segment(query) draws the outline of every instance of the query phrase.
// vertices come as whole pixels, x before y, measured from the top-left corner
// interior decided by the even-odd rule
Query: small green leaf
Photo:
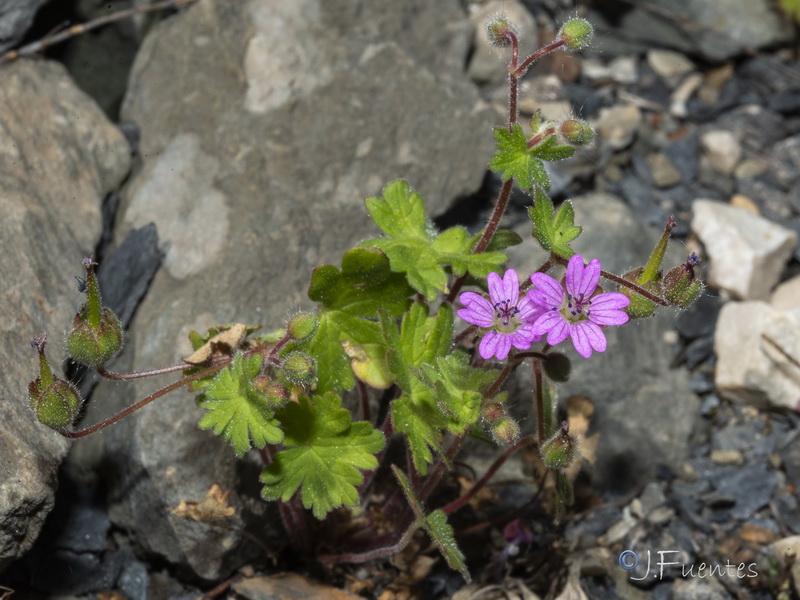
[[[422,364],[420,376],[429,386],[433,386],[437,403],[442,412],[448,417],[447,429],[455,435],[462,435],[479,420],[481,407],[483,402],[483,393],[498,377],[499,371],[495,369],[480,369],[472,367],[469,363],[469,357],[465,352],[456,351],[449,355],[439,358],[436,362],[435,367],[431,364]]]
[[[489,164],[489,168],[496,172],[501,172],[503,181],[513,178],[519,188],[531,194],[535,185],[549,188],[550,182],[542,160],[536,156],[536,149],[527,149],[528,140],[519,124],[514,124],[511,131],[503,128],[497,128],[494,133],[498,148]]]
[[[471,579],[462,553],[456,543],[453,529],[447,522],[447,515],[443,510],[439,509],[426,516],[422,505],[414,493],[409,481],[396,465],[392,465],[392,471],[400,484],[413,511],[417,518],[416,525],[422,527],[426,531],[437,546],[451,568],[460,572],[467,583],[470,583]]]
[[[384,188],[383,197],[371,197],[366,199],[366,206],[372,218],[388,237],[369,239],[359,246],[380,248],[388,256],[393,272],[405,273],[409,284],[429,301],[433,301],[439,292],[445,292],[448,279],[447,267],[451,267],[456,276],[468,272],[477,277],[484,277],[508,260],[504,253],[495,251],[478,254],[471,254],[473,243],[465,229],[461,227],[454,227],[438,234],[432,224],[425,216],[424,201],[418,193],[412,192],[405,181],[394,181]]]
[[[310,399],[302,395],[298,402],[289,402],[277,414],[284,429],[286,449],[276,453],[272,463],[261,473],[261,482],[265,484],[261,495],[266,499],[288,501],[299,489],[302,503],[319,519],[335,508],[342,506],[356,506],[359,500],[356,486],[363,482],[362,470],[374,470],[378,464],[375,454],[382,450],[385,442],[384,436],[367,422],[351,423],[350,413],[341,407],[341,398],[330,392]]]
[[[428,363],[432,364],[448,351],[452,342],[454,317],[452,305],[442,303],[436,316],[429,318],[427,305],[415,303],[403,319],[399,334],[393,319],[382,313],[381,326],[388,351],[388,363],[397,380],[397,384],[404,392],[401,397],[392,402],[392,420],[395,430],[406,435],[416,469],[423,474],[427,473],[427,467],[433,460],[431,448],[443,454],[439,441],[441,435],[439,429],[447,425],[447,420],[436,404],[433,387],[411,375],[413,371]]]
[[[283,441],[283,434],[278,421],[262,396],[252,389],[251,381],[260,372],[262,357],[256,354],[245,357],[239,352],[228,367],[217,374],[213,381],[206,386],[199,405],[207,411],[198,424],[201,429],[211,429],[218,435],[231,444],[237,456],[242,456],[253,447],[262,448],[268,443],[273,444]]]
[[[351,388],[355,384],[354,369],[362,380],[375,387],[384,388],[392,384],[386,362],[386,349],[377,319],[379,309],[393,316],[399,316],[408,308],[413,290],[402,275],[392,272],[387,256],[377,248],[354,248],[344,254],[341,270],[329,264],[314,270],[308,294],[312,300],[322,303],[317,330],[312,337],[296,346],[317,360],[317,392],[340,391]]]
[[[529,215],[534,224],[533,235],[544,249],[569,259],[575,253],[568,244],[578,237],[583,229],[579,226],[574,225],[574,210],[570,201],[564,201],[556,213],[553,203],[540,187],[536,187],[534,204],[529,210]]]
[[[556,145],[556,136],[552,135],[531,149],[531,153],[542,160],[552,162],[568,158],[574,155],[575,151],[574,147],[566,145]]]

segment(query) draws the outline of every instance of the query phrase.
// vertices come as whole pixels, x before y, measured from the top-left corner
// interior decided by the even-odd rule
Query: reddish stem
[[[395,555],[402,551],[410,542],[418,526],[413,517],[404,524],[404,532],[397,542],[392,545],[360,553],[346,553],[335,555],[321,555],[317,557],[318,561],[325,564],[348,563],[361,563],[388,557]]]
[[[515,69],[514,74],[518,77],[523,77],[532,64],[548,53],[565,45],[564,39],[558,39],[534,52],[530,55]]]
[[[532,436],[527,436],[505,450],[503,454],[495,460],[491,466],[481,478],[464,495],[444,506],[442,510],[448,514],[455,512],[467,503],[486,485],[489,480],[496,472],[512,455],[525,446],[536,443],[536,439]]]
[[[154,392],[141,400],[109,418],[95,425],[75,432],[63,431],[61,432],[64,437],[75,439],[84,437],[103,429],[117,422],[162,396],[192,382],[203,378],[224,368],[230,361],[223,363],[211,366],[203,370],[183,378]]]

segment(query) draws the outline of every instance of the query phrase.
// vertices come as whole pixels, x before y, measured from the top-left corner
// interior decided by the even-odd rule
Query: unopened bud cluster
[[[520,430],[518,423],[508,415],[504,402],[507,394],[503,393],[498,395],[491,399],[484,402],[481,408],[481,415],[496,443],[507,446],[515,442],[519,438]]]

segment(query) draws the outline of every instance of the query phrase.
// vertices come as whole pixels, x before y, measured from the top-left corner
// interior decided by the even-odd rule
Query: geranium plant
[[[370,560],[401,551],[418,527],[427,531],[451,566],[470,578],[447,516],[466,504],[504,460],[525,446],[535,446],[553,478],[561,510],[572,494],[564,471],[576,458],[576,441],[566,426],[555,422],[549,387],[568,378],[571,350],[553,351],[569,338],[581,361],[607,349],[603,329],[652,314],[657,305],[687,307],[703,290],[694,273],[695,256],[662,277],[661,266],[672,221],[667,226],[645,266],[620,276],[602,270],[600,259],[576,254],[570,245],[581,233],[569,201],[556,208],[546,193],[550,182],[543,163],[567,158],[593,138],[592,128],[582,120],[547,121],[537,114],[525,130],[517,121],[518,82],[542,55],[560,48],[578,50],[589,43],[593,28],[582,18],[569,19],[553,42],[521,60],[515,28],[502,16],[487,24],[489,42],[510,49],[508,120],[494,131],[498,149],[488,164],[504,181],[486,226],[474,236],[461,226],[437,231],[426,214],[423,198],[404,181],[389,182],[381,195],[366,198],[366,210],[383,234],[346,251],[339,266],[325,265],[313,270],[307,295],[320,306],[316,313],[299,313],[281,330],[257,336],[258,328],[236,323],[189,335],[195,352],[182,364],[140,373],[110,373],[103,365],[122,348],[123,337],[116,316],[103,306],[92,259],[84,260],[86,302],[75,317],[67,346],[74,358],[112,379],[130,379],[178,372],[182,377],[101,423],[79,430],[72,429],[83,403],[74,386],[54,376],[45,356],[45,335],[38,336],[33,345],[40,355],[41,374],[29,387],[30,404],[41,422],[70,438],[80,438],[116,422],[167,393],[183,387],[198,393],[197,404],[205,411],[198,426],[226,439],[238,457],[256,449],[263,460],[263,498],[277,502],[292,545],[298,552],[313,555],[310,533],[314,519],[325,519],[333,510],[384,502],[380,511],[362,510],[358,522],[336,538],[339,545],[313,557],[327,563]],[[426,505],[469,435],[506,448],[486,475],[464,495],[430,512]],[[533,198],[530,212],[534,236],[550,257],[531,277],[510,267],[505,249],[522,241],[514,232],[497,230],[515,184]],[[520,427],[508,412],[503,384],[514,370],[527,363],[533,372],[536,434],[520,439]],[[373,477],[394,438],[406,444],[408,460],[389,466],[402,495],[371,493],[384,482]],[[362,402],[357,412],[343,409],[342,394],[355,388]],[[379,389],[386,405],[379,422],[369,406]],[[374,535],[370,514],[381,518],[384,534]],[[557,271],[566,266],[563,282]]]

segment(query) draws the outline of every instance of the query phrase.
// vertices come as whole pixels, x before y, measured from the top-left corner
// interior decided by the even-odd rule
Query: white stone
[[[628,85],[632,85],[638,81],[638,76],[637,59],[634,57],[620,56],[611,61],[608,66],[610,74],[613,80],[618,83]]]
[[[717,322],[714,345],[717,362],[715,373],[715,383],[720,394],[727,399],[755,405],[760,408],[782,407],[797,410],[800,402],[800,310],[779,310],[762,301],[750,302],[730,302],[723,307]]]
[[[775,223],[744,210],[717,201],[700,199],[693,203],[693,218],[691,226],[693,231],[704,245],[709,264],[708,279],[711,284],[721,288],[743,300],[767,300],[772,289],[776,285],[797,241],[796,233]]]
[[[712,130],[703,134],[700,139],[701,145],[713,168],[718,172],[727,175],[731,175],[734,171],[742,156],[742,149],[740,143],[731,132],[723,130]]]
[[[647,53],[647,63],[656,73],[665,78],[669,79],[684,75],[694,70],[694,65],[690,59],[681,53],[665,50],[652,50]]]
[[[617,150],[623,149],[631,144],[634,138],[641,119],[641,113],[638,107],[631,105],[620,105],[601,109],[599,117],[595,123],[601,142],[608,143],[612,149]]]
[[[770,302],[773,307],[777,309],[787,309],[789,310],[800,307],[800,274],[782,283],[775,289]]]

